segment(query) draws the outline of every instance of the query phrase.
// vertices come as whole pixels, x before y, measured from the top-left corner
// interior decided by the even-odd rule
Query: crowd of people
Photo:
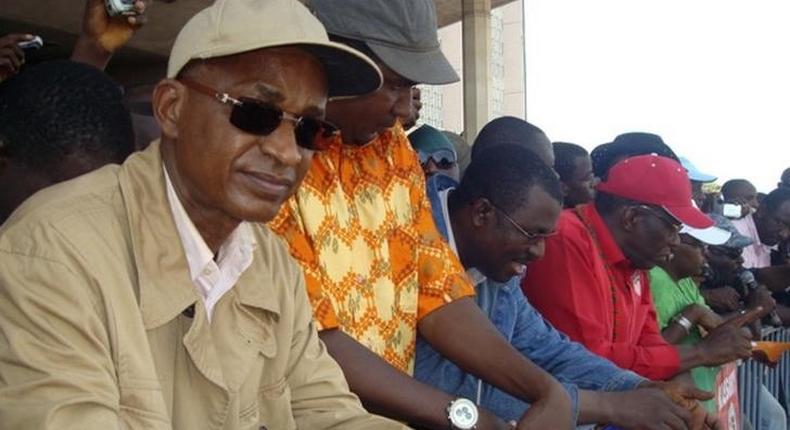
[[[8,77],[0,83],[0,417],[3,428],[188,429],[386,429],[390,428],[471,429],[718,429],[715,383],[719,365],[752,358],[764,326],[790,323],[790,167],[775,189],[761,198],[747,179],[727,181],[719,194],[705,191],[717,177],[701,172],[653,133],[627,132],[589,153],[576,143],[552,142],[540,128],[514,116],[492,119],[467,146],[463,136],[417,123],[421,104],[417,84],[444,85],[459,79],[439,48],[433,0],[266,0],[219,0],[188,20],[172,46],[165,78],[126,94],[102,69],[145,22],[146,3],[137,0],[132,16],[109,17],[101,0],[87,0],[82,31],[70,59],[27,66],[17,44],[30,36],[13,34],[0,38],[0,66]],[[787,429],[787,413],[764,387],[760,422],[748,423],[755,429]]]

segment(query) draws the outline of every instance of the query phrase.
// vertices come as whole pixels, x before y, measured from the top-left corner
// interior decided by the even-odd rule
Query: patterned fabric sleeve
[[[418,237],[417,242],[417,264],[419,292],[417,320],[419,320],[434,310],[457,299],[474,295],[475,291],[458,258],[438,231],[433,219],[430,203],[426,194],[425,179],[416,156],[408,142],[405,133],[399,132],[397,142],[398,148],[402,148],[401,161],[408,164],[408,168],[415,172],[410,190],[410,198],[415,211],[414,220]]]
[[[311,304],[318,331],[336,328],[340,327],[331,301],[325,295],[322,287],[325,283],[311,239],[307,235],[299,217],[294,215],[298,213],[298,206],[296,200],[296,196],[292,196],[283,206],[275,218],[267,225],[284,240],[292,256],[299,264],[304,272],[305,282],[309,300]]]

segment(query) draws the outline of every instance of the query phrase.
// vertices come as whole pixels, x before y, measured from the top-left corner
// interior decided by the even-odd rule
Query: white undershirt
[[[438,192],[439,199],[441,204],[441,208],[444,221],[447,228],[447,242],[454,253],[460,258],[457,248],[454,236],[452,225],[449,214],[448,203],[448,199],[449,193],[455,188],[447,188],[449,189],[442,190]],[[483,282],[488,278],[476,268],[471,268],[466,270],[466,274],[472,281],[474,286]]]
[[[212,313],[214,307],[224,294],[231,290],[246,269],[252,264],[253,252],[257,244],[251,230],[249,223],[243,222],[233,231],[220,248],[216,260],[211,250],[189,217],[177,195],[167,172],[163,165],[167,191],[167,196],[175,224],[183,247],[190,271],[190,276],[197,292],[203,300],[209,322],[211,321]]]

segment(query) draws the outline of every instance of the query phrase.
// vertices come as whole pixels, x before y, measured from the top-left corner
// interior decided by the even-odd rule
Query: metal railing
[[[765,385],[767,389],[777,399],[787,412],[788,408],[788,393],[790,393],[790,354],[783,354],[778,364],[774,369],[753,360],[748,360],[739,366],[738,371],[739,395],[742,416],[751,423],[753,427],[757,428],[760,418],[761,386]],[[790,328],[764,330],[763,339],[767,341],[790,342]]]

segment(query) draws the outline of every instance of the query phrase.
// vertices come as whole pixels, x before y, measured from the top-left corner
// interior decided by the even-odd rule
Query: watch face
[[[458,429],[464,430],[473,429],[477,423],[478,419],[478,411],[476,405],[470,400],[461,398],[454,401],[449,408],[449,418],[453,426]]]

